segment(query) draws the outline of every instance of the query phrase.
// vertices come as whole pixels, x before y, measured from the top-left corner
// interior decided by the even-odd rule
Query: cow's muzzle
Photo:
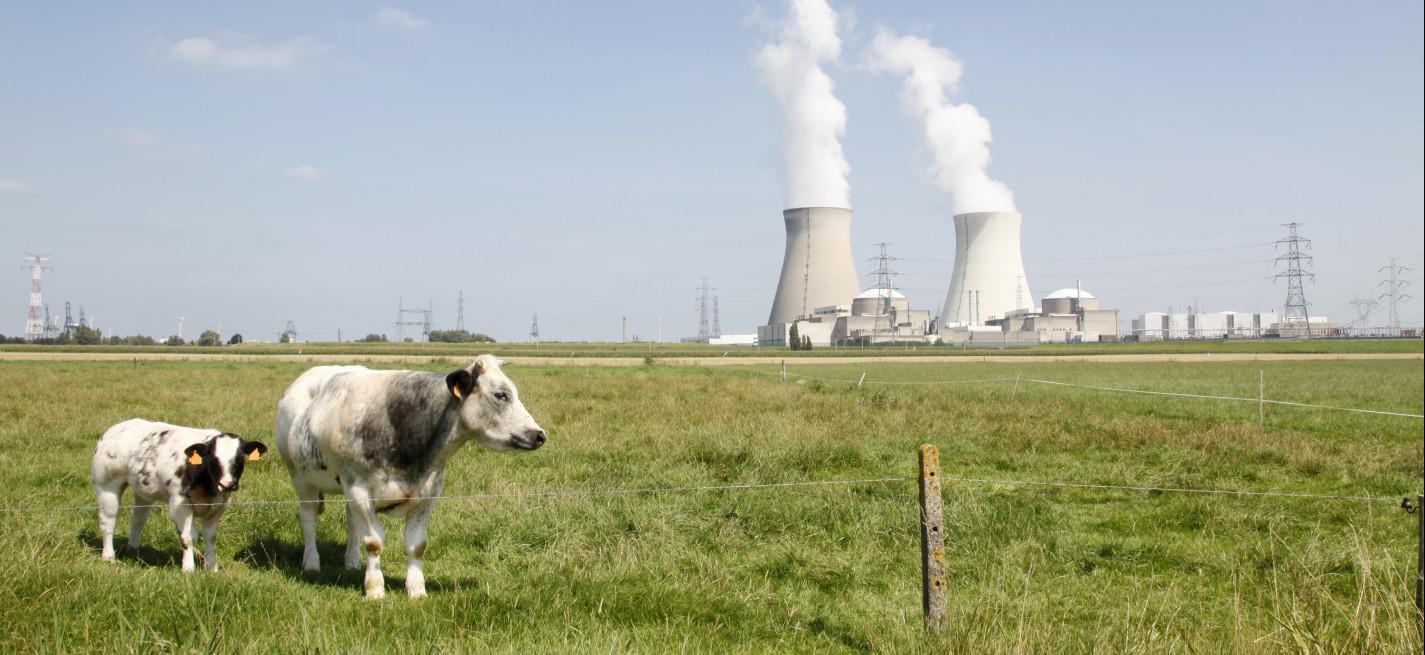
[[[547,435],[545,431],[541,429],[528,431],[523,434],[514,436],[511,441],[517,448],[527,450],[535,450],[541,447],[547,441]]]

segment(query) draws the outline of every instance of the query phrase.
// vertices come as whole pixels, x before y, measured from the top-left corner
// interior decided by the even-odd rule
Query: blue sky
[[[785,9],[780,3],[417,3],[389,5],[348,3],[0,3],[0,253],[14,264],[0,285],[0,334],[22,333],[29,276],[20,268],[27,250],[52,254],[45,295],[53,311],[83,303],[107,333],[169,335],[185,314],[185,337],[211,327],[271,341],[288,319],[313,340],[393,331],[398,300],[434,307],[437,327],[453,326],[457,292],[465,292],[467,327],[507,340],[524,339],[536,310],[546,339],[617,340],[623,315],[640,337],[671,339],[696,332],[695,289],[704,275],[719,289],[724,332],[749,332],[766,319],[781,262],[783,188],[776,109],[751,67],[754,53],[772,38]],[[1422,6],[1404,1],[1367,3],[839,3],[844,53],[829,71],[849,112],[846,138],[857,258],[890,241],[913,306],[935,308],[944,298],[953,252],[949,198],[925,176],[931,158],[916,126],[899,109],[899,80],[867,70],[863,49],[879,26],[927,37],[966,65],[959,101],[973,103],[994,125],[992,175],[1009,185],[1025,218],[1023,247],[1035,294],[1081,282],[1124,316],[1199,303],[1207,310],[1251,311],[1279,307],[1286,288],[1269,279],[1280,222],[1299,221],[1315,245],[1317,282],[1306,289],[1314,311],[1346,322],[1352,296],[1372,294],[1388,256],[1400,257],[1420,297],[1425,181]],[[1421,302],[1401,306],[1406,322],[1421,324]]]

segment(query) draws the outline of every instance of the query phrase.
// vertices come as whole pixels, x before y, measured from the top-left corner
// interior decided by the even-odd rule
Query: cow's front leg
[[[345,488],[345,496],[352,509],[352,517],[358,527],[356,532],[362,536],[361,542],[367,553],[367,563],[364,584],[366,598],[376,600],[384,597],[384,578],[381,571],[380,558],[384,545],[385,527],[376,511],[375,506],[367,488],[353,485]]]
[[[346,503],[345,507],[347,526],[347,542],[344,557],[344,569],[355,571],[361,569],[361,540],[364,535],[364,524],[355,515],[355,509],[351,503]]]
[[[170,508],[170,513],[178,532],[183,551],[182,558],[182,570],[186,572],[192,572],[195,568],[194,544],[195,536],[192,508],[184,503],[171,503]]]
[[[205,567],[210,571],[218,571],[218,561],[216,551],[216,539],[223,507],[215,507],[211,513],[203,518],[203,534]]]
[[[404,528],[404,541],[408,558],[408,567],[406,581],[406,591],[411,598],[422,598],[426,596],[423,568],[423,557],[427,543],[427,529],[430,515],[435,505],[434,498],[420,502],[409,509]]]

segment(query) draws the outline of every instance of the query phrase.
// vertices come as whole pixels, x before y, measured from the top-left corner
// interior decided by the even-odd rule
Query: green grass
[[[796,352],[783,348],[764,348],[673,343],[597,343],[575,342],[476,344],[420,343],[351,343],[247,344],[220,347],[170,346],[70,346],[11,344],[0,345],[0,352],[73,352],[274,355],[358,354],[363,355],[432,356],[470,355],[489,352],[502,356],[562,357],[782,357],[813,358],[818,357],[962,355],[975,356],[1162,354],[1226,353],[1233,354],[1284,353],[1323,354],[1381,353],[1425,354],[1425,343],[1420,339],[1313,339],[1205,340],[1131,343],[1051,344],[1004,348],[964,348],[947,345],[928,346],[828,347]]]
[[[921,626],[914,449],[925,440],[940,446],[946,476],[1401,497],[1421,492],[1421,420],[1271,406],[1259,430],[1256,404],[1141,396],[1025,384],[891,385],[827,382],[783,383],[770,366],[685,368],[657,365],[626,368],[510,367],[528,406],[552,436],[547,448],[524,455],[465,449],[450,463],[446,493],[456,495],[905,476],[904,482],[783,489],[447,501],[434,513],[427,562],[429,598],[415,603],[403,596],[404,557],[386,557],[388,598],[374,603],[361,598],[360,575],[338,571],[344,535],[338,510],[323,516],[320,540],[326,571],[315,577],[300,573],[300,532],[292,506],[234,507],[224,519],[218,546],[222,572],[181,574],[172,523],[156,514],[145,533],[146,548],[109,565],[99,560],[93,511],[0,512],[0,651],[638,652],[1420,652],[1422,633],[1412,597],[1418,520],[1387,502],[1228,497],[953,482],[944,487],[951,625],[943,637],[927,638]],[[92,504],[87,472],[95,438],[109,424],[135,416],[222,428],[271,443],[274,406],[284,387],[306,364],[277,362],[4,362],[0,378],[0,509]],[[1259,370],[1265,370],[1269,398],[1420,413],[1424,379],[1419,361],[826,365],[792,371],[842,380],[923,381],[1021,376],[1134,388],[1255,396]],[[248,468],[239,501],[293,499],[285,471],[275,457]]]

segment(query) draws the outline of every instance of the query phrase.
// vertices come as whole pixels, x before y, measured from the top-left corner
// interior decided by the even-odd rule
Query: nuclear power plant
[[[954,215],[955,251],[952,279],[937,323],[943,328],[986,325],[989,320],[1005,318],[1013,311],[1034,308],[1034,300],[1025,273],[1021,251],[1020,229],[1022,216],[1014,212],[975,212]]]

